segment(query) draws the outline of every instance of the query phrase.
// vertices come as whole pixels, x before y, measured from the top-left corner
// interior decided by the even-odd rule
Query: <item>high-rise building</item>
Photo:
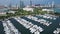
[[[52,2],[52,6],[53,8],[55,4],[53,0]]]
[[[30,6],[32,6],[32,1],[30,0]]]
[[[24,8],[24,2],[21,0],[20,1],[20,8]]]
[[[9,3],[8,8],[11,9],[12,5],[11,1],[9,1]]]
[[[9,8],[13,7],[12,6],[11,2],[9,5]]]

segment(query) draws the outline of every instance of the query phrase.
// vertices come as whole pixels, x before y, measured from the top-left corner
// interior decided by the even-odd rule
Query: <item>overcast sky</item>
[[[60,4],[60,0],[31,0],[33,1],[33,4],[47,4],[48,2],[51,3],[53,1],[56,3],[54,4]],[[11,3],[13,5],[19,4],[19,2],[20,0],[0,0],[0,5],[9,5]],[[25,2],[23,3],[26,5],[28,5],[29,4],[29,0],[21,0]]]

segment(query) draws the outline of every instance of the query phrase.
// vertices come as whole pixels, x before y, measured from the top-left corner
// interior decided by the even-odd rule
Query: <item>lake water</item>
[[[5,34],[4,31],[4,30],[1,20],[0,22],[0,34]]]
[[[60,8],[54,8],[54,11],[58,13],[60,13]]]

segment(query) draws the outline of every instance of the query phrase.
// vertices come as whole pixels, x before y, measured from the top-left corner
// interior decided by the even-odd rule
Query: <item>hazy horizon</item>
[[[56,4],[60,4],[60,0],[36,0],[32,0],[32,3],[35,4],[46,4],[50,3],[51,5],[52,1],[56,2],[54,3]],[[13,5],[17,5],[15,4],[19,5],[20,1],[20,0],[0,0],[0,5],[9,5],[11,3]],[[29,5],[29,0],[22,0],[23,1],[25,5]]]

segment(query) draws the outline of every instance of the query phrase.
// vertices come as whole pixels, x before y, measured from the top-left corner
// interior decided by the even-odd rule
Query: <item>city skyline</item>
[[[56,4],[60,4],[60,1],[59,3],[60,0],[35,0],[31,0],[32,2],[32,4],[46,4],[50,3],[51,5],[52,1],[56,2],[54,3]],[[15,4],[19,5],[20,4],[20,0],[0,0],[0,5],[9,5],[11,3],[13,5],[17,5]],[[25,5],[29,5],[30,4],[30,0],[22,0],[23,1]],[[3,2],[4,2],[4,3],[3,4]]]

